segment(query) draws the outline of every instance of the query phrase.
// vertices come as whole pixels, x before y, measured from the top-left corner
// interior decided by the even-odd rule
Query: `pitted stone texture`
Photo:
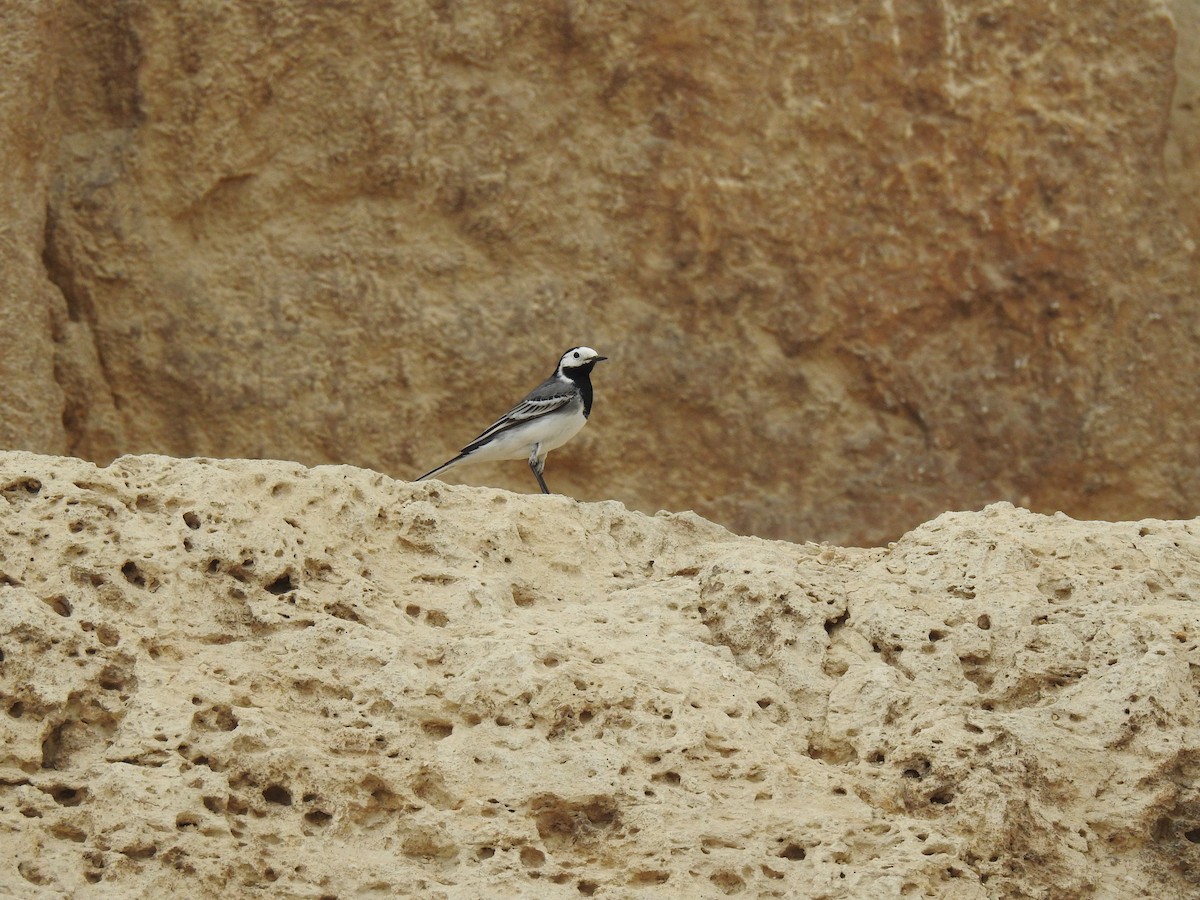
[[[123,457],[103,470],[76,459],[0,454],[0,882],[19,898],[62,895],[223,897],[257,891],[290,896],[628,896],[646,886],[667,897],[1184,897],[1200,884],[1200,709],[1200,522],[1101,523],[1042,517],[1005,505],[941,516],[887,549],[860,550],[739,538],[691,514],[644,516],[617,505],[394,480],[366,470],[275,462]]]

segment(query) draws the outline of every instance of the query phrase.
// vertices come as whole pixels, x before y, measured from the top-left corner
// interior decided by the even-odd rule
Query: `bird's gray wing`
[[[462,453],[469,453],[498,434],[508,429],[556,411],[570,404],[577,396],[577,387],[567,379],[551,376],[527,395],[524,399],[503,416],[497,420],[467,446],[463,448]]]

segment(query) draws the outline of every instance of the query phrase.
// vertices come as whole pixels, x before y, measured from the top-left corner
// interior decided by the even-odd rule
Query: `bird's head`
[[[559,365],[559,372],[575,369],[583,369],[590,372],[591,367],[608,358],[600,355],[590,347],[580,346],[568,350],[561,358]]]

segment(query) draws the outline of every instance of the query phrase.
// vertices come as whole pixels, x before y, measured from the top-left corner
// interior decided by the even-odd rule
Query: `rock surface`
[[[58,135],[53,116],[47,115],[53,91],[49,73],[54,70],[56,54],[52,42],[54,16],[50,4],[30,4],[0,8],[0,273],[4,273],[0,302],[0,447],[62,453],[68,447],[63,419],[64,395],[56,369],[55,320],[66,320],[62,297],[49,280],[42,257],[50,180]]]
[[[614,359],[598,376],[595,425],[550,460],[550,485],[582,499],[618,498],[641,510],[690,507],[743,533],[876,544],[947,508],[975,508],[998,498],[1087,517],[1195,516],[1200,500],[1200,263],[1196,257],[1195,48],[1180,29],[1197,20],[1195,0],[1130,0],[1093,4],[1000,0],[739,6],[705,0],[640,5],[506,0],[485,4],[280,0],[269,7],[198,0],[184,4],[48,2],[0,9],[0,193],[9,212],[0,245],[6,280],[0,445],[108,459],[130,451],[361,464],[405,478],[439,463],[546,374],[560,350],[583,341]],[[528,490],[532,480],[519,464],[462,474],[469,480]]]
[[[937,517],[886,549],[844,549],[737,537],[689,513],[646,516],[620,506],[432,483],[406,484],[354,467],[303,468],[293,463],[125,457],[102,469],[78,460],[11,452],[0,456],[0,877],[7,896],[369,897],[631,897],[708,897],[1185,898],[1200,888],[1200,522],[1099,523],[1040,516],[1004,504]]]
[[[1168,5],[1175,23],[1177,35],[1175,54],[1176,83],[1173,95],[1165,158],[1167,179],[1173,194],[1178,200],[1193,241],[1200,241],[1200,0],[1169,0]]]

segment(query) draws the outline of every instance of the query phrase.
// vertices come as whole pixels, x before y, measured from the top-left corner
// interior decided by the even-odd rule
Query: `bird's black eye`
[[[574,358],[578,359],[580,355],[577,351],[573,353]]]

